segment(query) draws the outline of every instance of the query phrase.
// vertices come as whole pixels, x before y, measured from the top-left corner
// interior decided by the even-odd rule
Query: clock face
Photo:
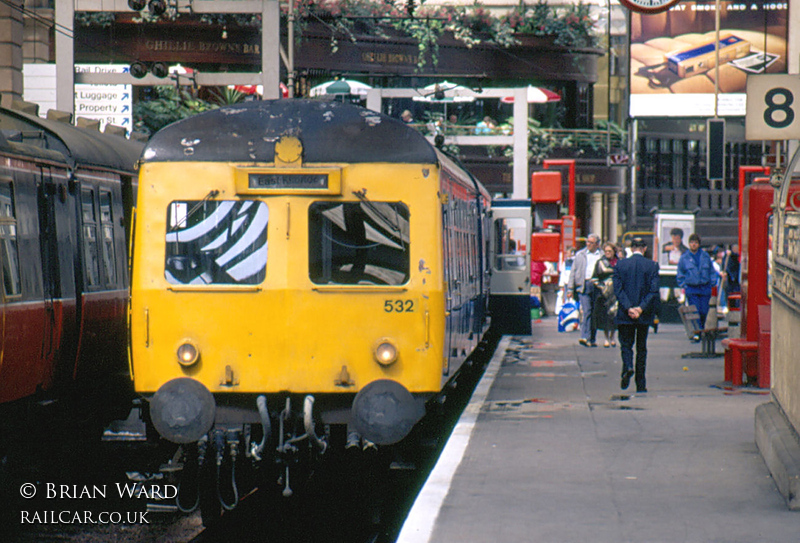
[[[676,4],[681,0],[620,0],[620,3],[633,11],[648,14],[658,13],[667,10],[674,5]]]

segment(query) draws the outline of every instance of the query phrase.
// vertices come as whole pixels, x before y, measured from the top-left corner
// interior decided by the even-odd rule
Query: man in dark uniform
[[[635,368],[635,381],[638,394],[647,392],[645,375],[647,351],[646,345],[649,328],[653,323],[659,301],[659,265],[643,256],[648,244],[641,238],[633,238],[631,245],[632,255],[619,261],[614,268],[613,279],[614,291],[619,304],[616,319],[623,363],[621,378],[621,389],[627,389],[634,374],[634,361],[633,346],[636,345]]]

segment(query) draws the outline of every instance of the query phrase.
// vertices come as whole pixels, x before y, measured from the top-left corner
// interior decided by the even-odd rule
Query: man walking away
[[[595,234],[591,234],[587,237],[586,246],[576,253],[567,286],[567,293],[577,293],[581,314],[580,333],[581,337],[579,343],[587,347],[596,347],[596,328],[593,316],[593,307],[597,294],[597,290],[592,280],[593,273],[597,262],[603,254],[599,246],[600,237]]]
[[[634,374],[637,392],[642,393],[647,392],[646,382],[647,334],[656,314],[659,301],[659,264],[643,257],[648,244],[641,238],[633,238],[631,245],[632,255],[619,261],[614,268],[613,279],[614,291],[619,305],[616,320],[623,364],[621,378],[621,389],[627,389]],[[635,370],[633,349],[636,345]]]
[[[705,328],[706,319],[709,309],[709,303],[712,292],[712,287],[717,284],[719,275],[714,268],[711,258],[706,251],[700,249],[701,238],[698,234],[694,233],[689,236],[689,250],[681,255],[678,265],[676,279],[680,288],[684,289],[688,304],[696,307],[700,317],[700,328]]]

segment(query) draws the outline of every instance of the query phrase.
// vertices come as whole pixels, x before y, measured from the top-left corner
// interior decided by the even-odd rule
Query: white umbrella
[[[445,81],[429,85],[421,89],[421,95],[412,97],[414,101],[433,102],[471,102],[475,100],[474,92],[466,87]]]
[[[561,96],[556,93],[547,89],[533,86],[528,86],[527,91],[527,99],[528,103],[541,103],[556,102],[561,100]],[[501,99],[502,102],[507,103],[513,103],[514,101],[513,95]]]
[[[366,96],[368,90],[373,87],[357,81],[346,79],[337,79],[312,87],[309,92],[310,97],[315,97],[333,95],[353,95]]]

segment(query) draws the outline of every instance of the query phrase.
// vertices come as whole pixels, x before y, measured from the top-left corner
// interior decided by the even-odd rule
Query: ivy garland
[[[355,42],[358,34],[366,34],[387,38],[387,29],[391,28],[414,39],[419,45],[418,70],[429,64],[438,65],[438,41],[447,31],[468,47],[485,42],[505,48],[518,44],[517,33],[554,38],[553,44],[564,47],[588,48],[599,46],[600,39],[594,28],[595,22],[590,16],[590,6],[581,2],[576,4],[552,6],[543,0],[529,6],[521,0],[518,6],[502,15],[498,16],[476,1],[470,6],[461,5],[429,6],[422,0],[417,5],[411,0],[402,9],[392,0],[296,0],[293,4],[295,19],[295,32],[298,41],[302,40],[303,32],[311,21],[321,22],[329,29],[332,53],[337,51],[339,40],[343,38]],[[260,14],[217,14],[202,16],[201,21],[209,25],[236,26],[260,26]],[[102,12],[77,12],[76,23],[80,26],[100,26],[106,28],[114,22],[115,14]],[[144,10],[134,19],[138,22],[156,22],[161,19]],[[181,15],[176,10],[170,9],[160,17],[175,21]],[[282,20],[288,19],[288,2],[283,0],[281,4]]]

